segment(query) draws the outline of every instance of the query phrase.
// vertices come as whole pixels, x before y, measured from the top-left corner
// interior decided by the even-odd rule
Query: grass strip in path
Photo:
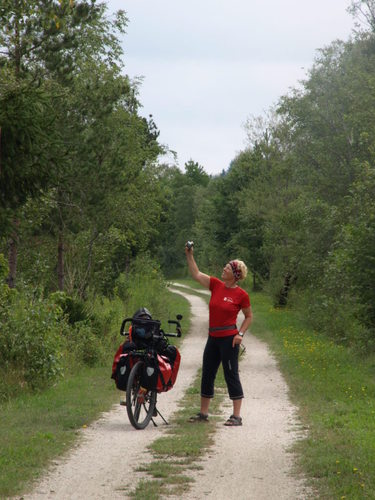
[[[193,384],[186,392],[180,403],[180,409],[170,418],[170,426],[164,435],[154,441],[149,447],[153,459],[148,463],[142,464],[137,470],[150,476],[150,479],[141,479],[134,491],[130,493],[131,497],[137,500],[157,500],[170,495],[180,497],[187,491],[192,480],[189,474],[189,470],[200,469],[199,460],[209,449],[212,445],[217,421],[221,419],[220,414],[220,406],[226,393],[224,377],[220,368],[215,385],[215,397],[210,404],[210,417],[209,422],[202,422],[192,423],[188,421],[189,417],[199,412],[200,390],[200,373]]]
[[[292,311],[273,308],[269,298],[262,294],[251,295],[255,319],[252,328],[254,334],[268,343],[278,360],[281,369],[288,383],[292,400],[300,409],[300,415],[302,422],[308,430],[308,436],[296,444],[296,450],[300,458],[300,464],[317,492],[315,498],[352,499],[375,498],[375,363],[374,356],[361,358],[343,347],[336,344],[319,333],[307,329]]]

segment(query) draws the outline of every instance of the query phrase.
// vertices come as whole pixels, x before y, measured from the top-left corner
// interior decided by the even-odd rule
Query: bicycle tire
[[[129,421],[134,428],[139,430],[146,428],[152,418],[156,404],[156,399],[157,395],[156,391],[148,391],[145,393],[140,395],[140,390],[141,386],[140,381],[144,365],[143,361],[139,360],[133,367],[129,375],[126,394],[126,405]]]

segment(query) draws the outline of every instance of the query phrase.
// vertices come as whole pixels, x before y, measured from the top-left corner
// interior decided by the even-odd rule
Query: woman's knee
[[[224,376],[228,390],[229,395],[231,400],[232,399],[239,399],[243,397],[243,391],[242,386],[239,375],[238,370],[224,370]]]
[[[227,382],[227,386],[230,399],[234,400],[235,399],[242,399],[244,396],[242,386],[240,380],[238,379],[239,380],[231,381]]]

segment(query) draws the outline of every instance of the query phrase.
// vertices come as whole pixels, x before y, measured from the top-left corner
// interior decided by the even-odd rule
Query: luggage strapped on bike
[[[167,392],[173,387],[177,377],[181,357],[177,348],[168,342],[167,337],[181,337],[180,321],[182,316],[178,315],[177,320],[171,320],[167,322],[176,325],[176,333],[165,333],[161,328],[161,322],[151,318],[149,313],[148,317],[135,317],[123,319],[120,331],[121,335],[128,335],[130,341],[125,342],[116,353],[112,368],[112,376],[115,380],[117,387],[121,390],[126,390],[126,406],[129,419],[132,425],[137,429],[144,429],[151,420],[156,427],[153,417],[159,415],[167,425],[167,422],[156,407],[156,393]],[[128,333],[125,327],[127,322],[132,323]]]

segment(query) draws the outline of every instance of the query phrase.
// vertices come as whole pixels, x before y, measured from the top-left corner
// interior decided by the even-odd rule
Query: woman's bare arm
[[[252,312],[251,306],[247,307],[249,308],[243,308],[242,311],[245,317],[241,325],[240,330],[240,331],[244,333],[250,326],[252,322],[253,317]]]
[[[241,325],[239,330],[242,334],[246,332],[247,328],[251,325],[253,316],[251,306],[247,307],[249,308],[243,308],[242,311],[245,317]],[[232,347],[234,348],[236,344],[241,344],[242,342],[242,337],[238,334],[233,337]]]
[[[191,275],[193,279],[200,283],[203,286],[208,289],[209,289],[210,281],[210,276],[199,271],[199,269],[195,261],[193,254],[193,247],[189,249],[185,247],[185,250],[188,267]]]

